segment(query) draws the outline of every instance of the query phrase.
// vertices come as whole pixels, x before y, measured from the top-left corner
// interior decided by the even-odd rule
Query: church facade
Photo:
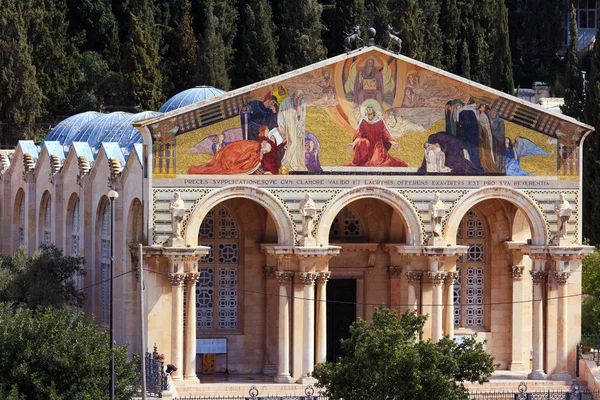
[[[40,243],[56,243],[68,253],[85,255],[88,273],[81,284],[90,295],[85,308],[101,324],[107,324],[107,249],[115,245],[115,323],[117,340],[140,347],[138,300],[135,265],[144,263],[145,336],[178,370],[172,374],[174,381],[196,381],[207,339],[226,339],[226,354],[216,356],[217,372],[271,374],[276,382],[310,382],[314,365],[340,356],[339,339],[347,336],[350,324],[358,318],[370,319],[376,307],[384,305],[402,312],[411,309],[428,316],[422,339],[476,335],[503,370],[529,371],[532,379],[568,379],[575,374],[576,346],[580,338],[581,258],[592,249],[581,244],[581,145],[591,127],[467,80],[372,46],[181,108],[134,122],[143,142],[133,146],[126,160],[118,143],[104,142],[96,148],[85,142],[73,142],[65,154],[64,144],[20,142],[12,159],[2,157],[2,252],[11,253],[23,244],[31,254]],[[113,202],[106,195],[112,188],[120,194]],[[137,255],[136,244],[143,244],[142,260]],[[114,234],[108,234],[114,212]]]

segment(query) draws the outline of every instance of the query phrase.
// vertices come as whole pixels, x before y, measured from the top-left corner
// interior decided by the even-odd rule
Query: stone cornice
[[[391,254],[396,253],[403,256],[414,257],[443,257],[441,258],[457,257],[468,252],[468,246],[453,245],[451,246],[413,246],[402,244],[385,244],[385,250]]]
[[[265,254],[275,256],[285,256],[283,255],[295,256],[299,258],[316,257],[332,257],[339,254],[341,250],[341,246],[315,246],[311,247],[299,246],[280,246],[268,244],[261,244],[261,249]]]
[[[379,245],[378,243],[339,243],[339,247],[341,248],[341,252],[376,252]]]
[[[528,246],[527,242],[521,241],[507,241],[503,242],[505,248],[512,251],[516,250],[521,251],[523,247]]]
[[[211,248],[207,246],[191,246],[189,247],[162,247],[162,255],[168,258],[173,260],[184,261],[197,261],[203,256],[209,254]]]
[[[565,261],[570,260],[579,260],[589,254],[593,253],[595,247],[591,246],[580,245],[564,246],[535,246],[527,245],[521,247],[521,252],[529,256],[533,259],[550,259],[558,257],[562,257]]]

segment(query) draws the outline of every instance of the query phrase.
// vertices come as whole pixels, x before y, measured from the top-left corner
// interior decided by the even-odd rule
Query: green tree
[[[424,54],[423,61],[428,64],[438,68],[442,68],[443,52],[443,35],[439,25],[440,11],[440,3],[436,0],[420,0],[419,2],[423,15],[423,19],[421,28],[423,31],[423,52]]]
[[[347,353],[335,362],[320,364],[315,367],[313,375],[318,381],[317,386],[325,389],[325,395],[334,400],[426,399],[469,399],[468,392],[461,383],[467,381],[485,383],[494,369],[493,358],[485,352],[483,343],[479,343],[473,338],[465,339],[460,345],[446,336],[436,343],[429,341],[416,341],[422,330],[427,316],[418,316],[414,311],[404,313],[399,321],[396,311],[379,307],[374,311],[372,324],[360,319],[350,327],[350,338],[342,341],[342,349]]]
[[[267,0],[247,0],[241,4],[240,14],[242,23],[238,35],[237,58],[245,61],[237,63],[233,77],[235,87],[243,86],[276,76],[279,72],[278,61],[276,57],[277,47],[277,40],[275,36],[275,26],[272,20],[271,6]]]
[[[284,72],[290,71],[319,61],[324,59],[327,54],[326,48],[323,46],[322,37],[323,26],[321,20],[322,6],[315,0],[282,0],[280,8],[282,12],[281,17],[281,23],[279,26],[279,36],[280,40],[279,53],[279,59]]]
[[[584,119],[583,109],[584,105],[584,84],[577,50],[578,50],[577,12],[574,5],[571,5],[570,18],[570,30],[569,28],[570,38],[569,45],[565,56],[566,68],[564,76],[564,104],[560,110],[565,114],[581,121]]]
[[[492,87],[512,95],[514,92],[514,83],[512,69],[512,59],[510,50],[508,24],[508,12],[504,0],[500,0],[497,5],[496,38],[494,46],[494,61],[491,70],[491,79]]]
[[[469,49],[466,41],[463,41],[461,46],[460,63],[461,68],[460,69],[460,75],[464,77],[465,78],[470,79],[470,69],[471,71],[470,62]]]
[[[425,19],[418,0],[395,0],[392,9],[392,19],[394,27],[401,32],[402,46],[402,54],[424,62],[425,54],[423,46],[424,39]]]
[[[582,299],[582,333],[592,334],[596,334],[600,333],[600,251],[597,247],[593,253],[583,258],[582,263],[582,292],[584,295]]]
[[[181,17],[175,28],[171,49],[171,61],[169,64],[169,70],[171,73],[171,81],[174,87],[175,92],[179,92],[198,85],[200,66],[198,62],[198,42],[193,29],[193,23],[191,13],[191,5],[190,0],[185,0]]]
[[[223,37],[217,31],[218,19],[214,12],[215,8],[215,0],[206,0],[206,10],[204,24],[204,29],[201,40],[199,41],[201,50],[199,55],[199,59],[201,67],[200,76],[200,82],[205,85],[213,86],[225,90],[229,90],[231,81],[227,72],[227,64],[226,66],[227,54]]]
[[[34,121],[43,113],[42,108],[43,95],[36,79],[36,70],[32,63],[31,48],[27,40],[26,22],[24,15],[29,4],[18,0],[5,0],[0,8],[0,77],[0,121],[6,125],[0,125],[0,142],[4,144],[15,144],[18,140],[31,135],[34,130]]]
[[[124,97],[129,104],[124,105],[139,106],[145,110],[157,110],[164,100],[163,87],[163,76],[159,69],[159,49],[157,40],[158,28],[155,24],[153,8],[147,0],[137,0],[136,4],[132,5],[132,11],[129,16],[130,20],[128,37],[124,47],[124,53],[125,57],[123,70],[124,84],[126,92]]]
[[[493,59],[492,45],[496,41],[494,23],[494,16],[496,8],[494,0],[463,0],[460,4],[462,26],[461,35],[468,44],[469,49],[470,67],[470,79],[485,85],[490,85],[490,72]]]
[[[18,399],[48,399],[57,400],[88,399],[103,399],[108,397],[109,377],[109,362],[111,355],[108,332],[98,332],[97,327],[89,319],[85,321],[83,314],[77,315],[73,309],[61,310],[13,310],[0,304],[0,352],[2,356],[2,369],[0,369],[0,397]],[[135,360],[127,361],[127,347],[118,346],[114,349],[115,359],[115,399],[129,400],[135,391],[134,384],[137,378],[135,367]]]
[[[442,38],[442,46],[443,50],[442,63],[442,67],[449,72],[460,73],[461,69],[457,57],[461,43],[460,32],[461,26],[460,15],[460,11],[457,4],[457,0],[441,0],[441,11],[439,19],[439,24],[440,28],[443,33]]]
[[[323,42],[327,49],[328,56],[334,56],[345,52],[344,43],[345,33],[353,33],[356,26],[360,26],[362,42],[357,43],[357,46],[366,45],[366,36],[367,23],[365,13],[365,0],[330,0],[323,2],[323,9],[322,18],[324,26]]]
[[[391,0],[371,0],[366,5],[367,10],[370,10],[370,5],[373,4],[373,11],[377,13],[374,17],[374,26],[376,30],[375,44],[380,47],[384,48],[388,48],[392,47],[389,35],[389,26],[393,25],[392,22],[393,18],[391,10]],[[402,38],[402,33],[400,35]]]
[[[85,294],[78,290],[72,278],[84,275],[84,257],[63,256],[62,250],[52,245],[44,245],[31,256],[27,256],[25,249],[21,247],[13,256],[0,255],[0,302],[9,303],[14,307],[34,309],[50,307],[56,309],[72,306],[77,307],[82,307],[85,300]]]

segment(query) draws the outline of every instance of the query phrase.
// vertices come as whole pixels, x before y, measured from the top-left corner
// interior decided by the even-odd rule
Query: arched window
[[[51,231],[52,227],[51,220],[51,198],[50,193],[46,192],[43,197],[41,205],[40,226],[41,224],[40,236],[42,244],[47,245],[51,243]]]
[[[480,217],[474,210],[470,210],[462,220],[457,232],[457,244],[468,246],[468,251],[457,260],[458,279],[454,282],[454,325],[458,328],[483,328],[485,323],[484,312],[485,255],[487,250],[485,243],[485,227]]]
[[[346,242],[359,241],[363,240],[364,233],[363,230],[363,226],[357,214],[349,207],[345,207],[335,218],[330,228],[329,237],[330,242]]]
[[[19,200],[18,211],[18,230],[19,246],[25,246],[25,195],[21,191]]]
[[[207,331],[218,330],[233,331],[238,330],[239,303],[238,292],[240,281],[240,238],[237,225],[233,217],[225,207],[219,205],[208,213],[201,224],[198,237],[199,244],[211,248],[210,253],[199,261],[199,279],[196,285],[197,307],[197,331]]]
[[[110,264],[111,240],[111,203],[106,199],[101,208],[101,227],[100,244],[101,250],[100,254],[101,268],[101,293],[102,315],[102,321],[105,325],[109,322],[110,314],[109,306]]]
[[[80,203],[79,198],[74,199],[70,215],[71,249],[71,255],[75,256],[79,255],[80,243],[80,212],[79,207]]]

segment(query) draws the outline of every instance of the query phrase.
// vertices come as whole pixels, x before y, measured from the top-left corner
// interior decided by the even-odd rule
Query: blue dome
[[[177,94],[170,98],[159,110],[159,112],[167,112],[216,96],[225,93],[223,90],[207,86],[199,86],[194,88],[188,89]]]
[[[44,141],[57,141],[64,145],[67,141],[69,144],[74,140],[72,140],[84,125],[92,120],[105,115],[101,113],[92,111],[82,113],[71,116],[60,122],[54,127],[50,131],[45,137]],[[68,146],[66,146],[64,151],[68,151]]]
[[[135,143],[142,143],[142,138],[138,130],[131,125],[138,120],[148,119],[161,114],[153,111],[147,111],[134,114],[123,112],[116,112],[108,114],[87,123],[72,140],[72,142],[87,142],[96,154],[100,147],[102,142],[117,142],[126,157],[129,155]]]

